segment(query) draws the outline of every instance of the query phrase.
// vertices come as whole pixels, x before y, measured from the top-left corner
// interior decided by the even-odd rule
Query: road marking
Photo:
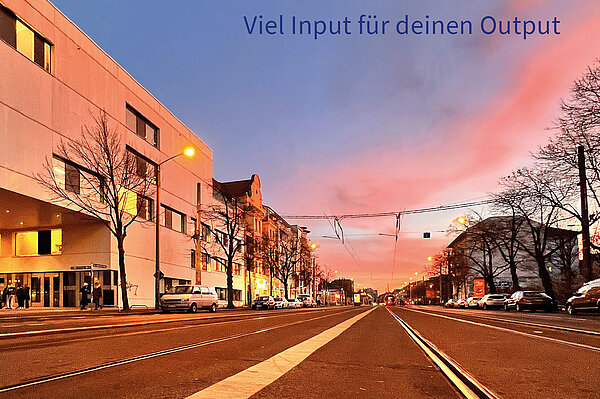
[[[520,331],[507,328],[490,325],[462,319],[458,318],[454,318],[434,313],[424,311],[420,311],[409,309],[405,309],[405,310],[417,313],[420,313],[451,320],[465,323],[498,330],[512,333],[518,335],[522,335],[524,336],[547,340],[568,345],[600,352],[600,348],[592,346],[559,339],[545,336],[536,335]]]
[[[437,347],[427,340],[390,309],[385,308],[403,328],[413,340],[440,369],[442,372],[461,393],[464,396],[468,399],[479,399],[483,398],[498,399],[497,395],[480,383],[472,376],[458,365],[455,361],[440,351]]]
[[[242,317],[251,315],[256,313],[247,312],[236,314],[232,312],[224,315],[178,318],[173,318],[161,320],[154,320],[130,323],[86,326],[55,329],[36,330],[19,332],[4,333],[0,333],[0,339],[17,338],[17,337],[43,335],[47,334],[66,333],[105,329],[143,326],[151,324],[158,324],[174,322],[184,322],[202,320],[208,320],[232,317]],[[293,312],[286,312],[284,313],[268,317],[280,317],[291,314]],[[329,308],[325,308],[321,309],[316,309],[313,311],[323,311],[332,310]],[[22,325],[11,325],[6,327],[19,327]],[[301,312],[305,314],[309,312]]]
[[[595,335],[600,336],[600,332],[591,330],[585,330],[568,327],[529,322],[518,320],[507,319],[503,317],[499,317],[495,318],[487,316],[482,316],[478,314],[467,314],[455,312],[446,312],[455,315],[464,315],[464,316],[477,318],[501,322],[526,325],[536,327],[540,327],[545,328],[565,331],[578,333],[590,335]],[[417,311],[428,313],[436,312],[435,310],[431,311],[421,310]],[[561,318],[563,320],[565,319]]]
[[[346,313],[354,309],[350,309],[337,313],[332,313],[314,317],[309,319],[297,321],[253,331],[247,333],[237,334],[222,338],[210,340],[146,354],[108,363],[102,365],[94,366],[84,369],[48,377],[44,377],[31,381],[7,386],[0,388],[0,393],[11,391],[50,382],[97,371],[139,361],[157,357],[214,344],[263,333],[285,327],[325,318]]]
[[[334,326],[311,338],[283,351],[268,359],[234,375],[212,385],[188,397],[188,399],[215,398],[221,397],[232,398],[248,398],[275,381],[300,363],[317,350],[331,341],[352,326],[352,325],[376,309],[372,308]]]

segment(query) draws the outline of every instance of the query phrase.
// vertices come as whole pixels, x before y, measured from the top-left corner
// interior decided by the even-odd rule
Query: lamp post
[[[155,281],[155,309],[158,309],[160,304],[160,282],[161,278],[160,263],[160,222],[159,218],[160,210],[160,186],[161,182],[160,171],[160,167],[167,162],[181,155],[191,157],[196,153],[193,147],[186,147],[183,152],[174,155],[156,164],[155,170],[156,182],[156,209],[155,232],[155,275],[154,273]]]

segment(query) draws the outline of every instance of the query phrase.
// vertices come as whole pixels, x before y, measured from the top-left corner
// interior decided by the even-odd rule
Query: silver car
[[[479,300],[477,304],[478,308],[482,308],[485,310],[492,308],[503,308],[504,304],[505,296],[500,294],[486,294],[483,298]]]
[[[291,308],[298,308],[302,307],[302,302],[295,298],[292,298],[288,299],[288,307]]]
[[[166,313],[167,312],[180,310],[181,311],[188,311],[193,313],[200,309],[208,309],[212,312],[215,312],[217,308],[218,297],[214,289],[205,286],[195,285],[178,285],[173,287],[166,293],[162,297],[160,301],[161,310]]]

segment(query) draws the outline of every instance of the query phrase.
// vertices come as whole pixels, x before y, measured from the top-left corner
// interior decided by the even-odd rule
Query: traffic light
[[[429,232],[424,232],[423,234],[423,238],[426,239],[432,238],[431,237],[431,233]]]

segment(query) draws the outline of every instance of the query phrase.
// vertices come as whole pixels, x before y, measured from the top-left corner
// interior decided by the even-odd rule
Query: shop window
[[[15,16],[16,15],[0,4],[0,38],[32,61],[36,63],[49,72],[51,72],[51,59],[52,45],[43,37],[32,29],[26,24]]]
[[[102,285],[109,286],[111,285],[111,271],[102,271]]]
[[[31,301],[36,303],[41,301],[40,296],[41,292],[40,291],[40,278],[38,277],[31,277],[31,294],[30,292],[31,297]]]
[[[76,284],[76,272],[64,272],[63,277],[63,282],[64,286],[75,286]]]
[[[58,255],[62,253],[62,229],[54,229],[52,230],[48,230],[28,232],[20,232],[15,234],[16,246],[16,255],[19,256],[52,255]]]
[[[159,134],[159,129],[140,113],[128,104],[126,104],[126,124],[127,128],[154,146],[158,148]]]

